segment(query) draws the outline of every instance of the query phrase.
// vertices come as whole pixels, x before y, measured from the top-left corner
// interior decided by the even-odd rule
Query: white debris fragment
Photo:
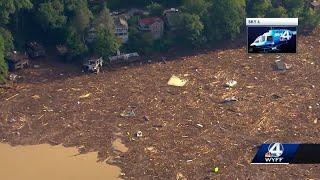
[[[186,180],[185,176],[181,173],[179,171],[176,176],[176,180]]]
[[[238,99],[234,96],[230,97],[228,97],[224,99],[224,103],[226,103],[238,101]]]
[[[236,86],[237,85],[237,81],[233,80],[231,80],[229,81],[224,85],[231,88]]]
[[[136,137],[140,137],[138,138],[142,137],[142,131],[138,131],[136,134]]]
[[[203,125],[201,124],[197,124],[197,126],[203,128]]]
[[[121,113],[120,112],[120,116],[123,117],[134,117],[135,115],[135,113],[133,109],[130,108],[125,110]]]
[[[189,80],[183,79],[182,79],[174,75],[172,75],[167,84],[173,86],[175,86],[180,87],[185,86],[188,81]]]
[[[9,75],[9,80],[11,81],[15,81],[18,77],[19,79],[19,76],[15,74],[14,75],[13,73]]]

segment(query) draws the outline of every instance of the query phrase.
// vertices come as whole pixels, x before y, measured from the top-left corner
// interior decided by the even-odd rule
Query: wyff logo
[[[281,163],[284,158],[280,156],[283,154],[284,150],[284,148],[282,144],[280,143],[273,143],[268,146],[268,151],[269,152],[265,153],[265,160],[266,162],[275,163]]]
[[[292,161],[294,156],[295,156],[297,149],[299,145],[297,144],[284,144],[276,142],[277,143],[266,144],[262,144],[259,148],[257,153],[252,161],[252,164],[288,164]]]

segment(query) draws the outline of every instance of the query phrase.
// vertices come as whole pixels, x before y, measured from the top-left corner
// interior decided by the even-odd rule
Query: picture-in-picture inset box
[[[246,18],[247,32],[247,39],[248,37],[247,45],[248,53],[296,53],[297,49],[297,34],[298,18]]]

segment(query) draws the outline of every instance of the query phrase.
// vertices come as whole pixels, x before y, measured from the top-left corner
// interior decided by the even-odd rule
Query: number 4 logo
[[[280,157],[283,153],[284,149],[282,144],[280,143],[273,143],[269,145],[268,150],[268,151],[271,155],[271,157]]]

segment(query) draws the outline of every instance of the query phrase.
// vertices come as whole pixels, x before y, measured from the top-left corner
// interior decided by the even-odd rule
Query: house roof
[[[144,18],[139,20],[139,24],[142,25],[151,25],[155,23],[156,22],[161,22],[162,20],[160,18],[156,17],[152,17],[148,18]]]

